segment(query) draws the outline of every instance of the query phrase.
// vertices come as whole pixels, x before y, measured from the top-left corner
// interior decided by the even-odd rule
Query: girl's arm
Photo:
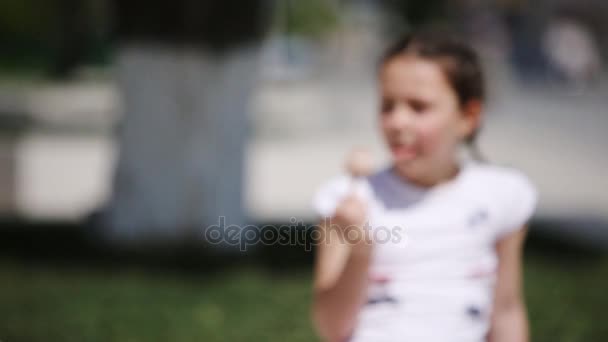
[[[489,342],[529,342],[529,330],[527,317],[522,288],[522,250],[527,230],[526,226],[507,235],[499,240],[496,246],[499,263],[498,267],[493,309],[490,329],[488,337]]]
[[[318,242],[315,264],[312,314],[314,323],[318,333],[325,341],[332,342],[342,341],[348,338],[355,326],[357,315],[366,298],[367,285],[372,246],[366,239],[361,239],[352,243],[344,241],[344,227],[352,226],[346,222],[361,221],[361,217],[355,218],[358,214],[348,216],[348,212],[363,212],[361,204],[354,199],[345,202],[337,211],[337,217],[331,218],[331,223],[324,221],[320,223],[318,227],[322,232],[323,240]],[[358,224],[359,232],[364,232]]]

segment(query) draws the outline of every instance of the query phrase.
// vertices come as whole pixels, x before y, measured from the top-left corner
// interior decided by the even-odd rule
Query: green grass
[[[164,273],[147,269],[109,270],[101,268],[91,269],[25,265],[20,262],[0,262],[0,340],[4,342],[23,341],[316,341],[308,316],[310,297],[310,273],[300,270],[278,276],[255,267],[244,267],[213,275],[198,273]],[[530,317],[533,341],[568,342],[580,342],[608,341],[608,328],[605,323],[605,316],[608,309],[608,261],[605,257],[578,259],[533,254],[526,258],[526,297]]]
[[[566,257],[557,258],[535,256],[527,258],[525,273],[525,289],[531,327],[532,341],[553,341],[568,342],[583,341],[597,342],[608,341],[608,324],[605,318],[608,310],[608,258],[604,257],[592,258],[582,258],[575,253]]]
[[[4,342],[20,341],[310,341],[315,339],[308,318],[308,305],[310,298],[308,275],[304,274],[278,277],[246,269],[208,278],[201,276],[170,276],[136,270],[119,272],[54,270],[23,268],[12,265],[3,265],[0,271],[0,328],[0,340]]]

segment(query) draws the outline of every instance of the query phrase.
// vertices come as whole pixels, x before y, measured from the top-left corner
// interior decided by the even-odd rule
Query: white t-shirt
[[[349,342],[390,341],[417,342],[482,342],[489,328],[496,275],[497,259],[494,243],[506,234],[522,227],[531,216],[536,205],[538,191],[523,174],[515,170],[488,164],[466,161],[454,179],[429,189],[421,188],[407,182],[393,172],[393,168],[387,168],[368,177],[354,182],[346,174],[331,180],[319,188],[313,200],[314,208],[321,217],[331,217],[341,199],[351,191],[355,191],[368,203],[368,220],[373,233],[375,244],[369,275],[368,302],[361,308],[357,326]]]

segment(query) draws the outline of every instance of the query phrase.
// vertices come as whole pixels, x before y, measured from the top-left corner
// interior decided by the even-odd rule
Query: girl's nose
[[[389,115],[387,125],[389,127],[392,129],[400,130],[411,126],[413,122],[412,114],[410,112],[405,106],[396,106]]]

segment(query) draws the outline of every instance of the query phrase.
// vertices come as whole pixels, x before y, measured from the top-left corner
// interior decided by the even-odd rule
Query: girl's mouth
[[[412,132],[406,131],[399,135],[398,139],[396,139],[390,143],[390,149],[394,157],[399,160],[410,160],[417,156],[416,141],[416,135]]]
[[[410,160],[414,158],[417,154],[416,150],[413,145],[409,144],[408,145],[404,144],[391,144],[390,147],[391,152],[393,156],[397,159],[401,161],[406,160]]]

